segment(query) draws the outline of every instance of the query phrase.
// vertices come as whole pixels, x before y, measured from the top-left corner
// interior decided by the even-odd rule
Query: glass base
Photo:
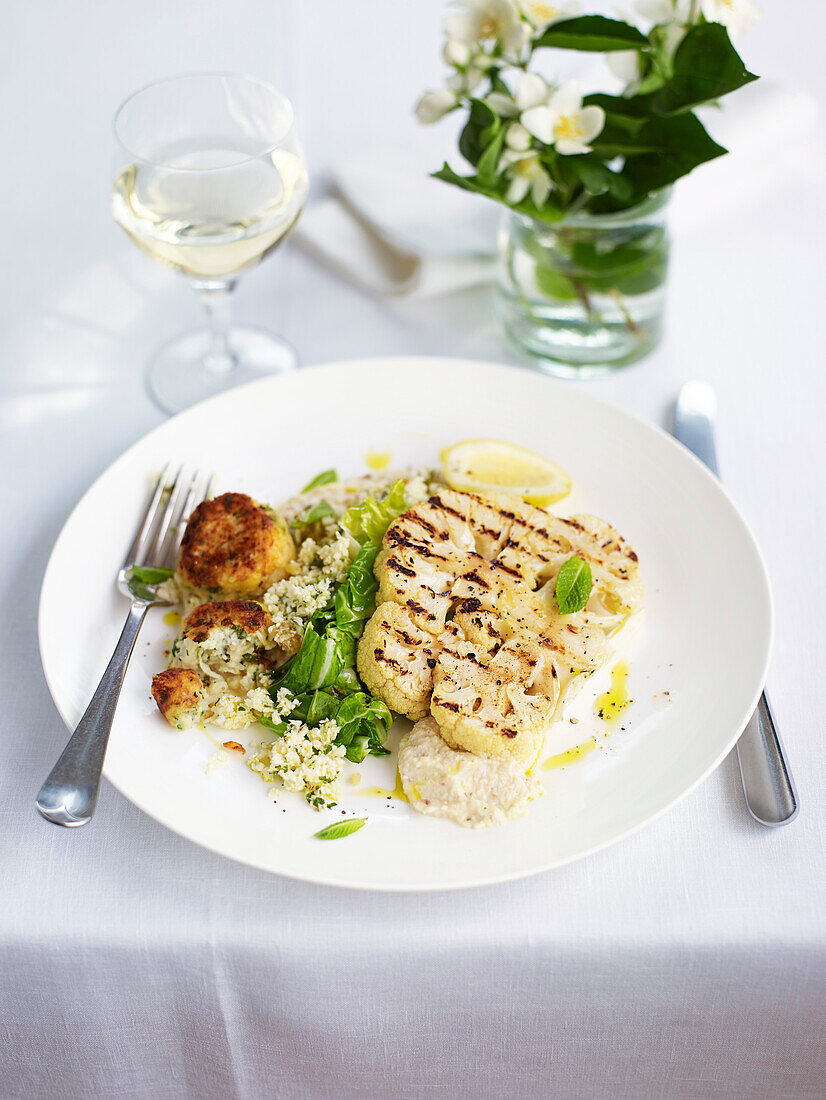
[[[536,368],[558,377],[586,379],[606,376],[634,363],[650,353],[660,342],[662,335],[661,302],[657,301],[654,308],[641,311],[645,318],[629,326],[622,316],[605,319],[600,323],[584,321],[578,317],[575,307],[567,311],[562,307],[552,311],[534,310],[528,313],[520,302],[502,294],[499,304],[500,321],[509,340],[520,352],[529,357]]]
[[[151,396],[164,411],[174,414],[200,401],[241,384],[272,374],[294,369],[298,365],[297,353],[287,342],[263,330],[248,327],[232,326],[228,334],[229,346],[234,359],[227,369],[215,369],[207,365],[207,357],[211,347],[211,333],[207,330],[197,330],[178,337],[161,347],[150,362],[147,374],[147,384]]]

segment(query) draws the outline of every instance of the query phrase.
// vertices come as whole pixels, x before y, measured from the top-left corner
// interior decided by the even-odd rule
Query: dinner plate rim
[[[733,512],[754,553],[763,584],[766,615],[762,667],[757,689],[725,745],[706,769],[670,801],[639,822],[587,848],[529,869],[476,878],[471,882],[438,882],[433,884],[360,882],[333,876],[274,869],[208,842],[204,842],[159,818],[143,804],[143,799],[127,792],[110,776],[104,763],[103,776],[126,799],[165,828],[202,849],[262,872],[316,885],[378,893],[419,893],[477,889],[533,877],[590,857],[630,837],[650,825],[679,804],[715,771],[733,748],[752,715],[763,692],[771,658],[774,633],[775,613],[770,579],[764,556],[747,518],[719,480],[690,450],[664,429],[598,395],[572,386],[566,381],[538,373],[537,383],[608,411],[609,415],[630,423],[635,431],[651,434],[675,449],[695,467],[712,491],[720,495]],[[133,442],[100,472],[78,499],[64,521],[52,547],[42,577],[38,605],[38,651],[46,683],[58,713],[69,731],[73,724],[59,697],[44,656],[45,595],[64,535],[87,498],[95,492],[99,484],[153,436],[186,417],[220,402],[230,393],[267,389],[298,373],[366,369],[381,364],[386,368],[414,368],[416,364],[449,364],[500,375],[528,369],[511,364],[449,356],[429,355],[376,355],[306,364],[294,371],[269,375],[204,399],[156,425]],[[128,608],[124,599],[124,617]]]

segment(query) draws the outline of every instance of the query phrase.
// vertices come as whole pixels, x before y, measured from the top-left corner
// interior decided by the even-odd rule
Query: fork
[[[196,471],[189,476],[181,465],[173,475],[174,467],[170,462],[158,477],[144,516],[117,576],[117,587],[131,602],[129,613],[112,657],[86,710],[63,751],[38,793],[35,804],[42,816],[53,823],[68,827],[82,826],[91,820],[97,803],[104,760],[115,712],[128,665],[140,628],[150,607],[168,605],[170,601],[158,597],[158,584],[146,582],[133,574],[134,567],[175,568],[187,520],[195,507],[211,493],[213,479]]]

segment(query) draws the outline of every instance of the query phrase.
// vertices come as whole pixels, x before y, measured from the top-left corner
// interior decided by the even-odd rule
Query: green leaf
[[[627,275],[617,281],[613,289],[624,296],[633,296],[648,293],[662,286],[665,281],[667,273],[667,260],[661,256],[655,256],[653,261],[647,266],[632,274]]]
[[[330,469],[320,473],[307,484],[301,491],[302,494],[318,487],[338,481],[338,472],[334,469]]]
[[[339,706],[339,701],[331,692],[319,691],[299,695],[297,704],[287,717],[299,720],[312,727],[318,726],[325,719],[334,718]]]
[[[314,505],[305,513],[294,521],[294,526],[305,526],[315,522],[327,516],[336,516],[335,510],[329,502],[325,500],[321,500]]]
[[[361,690],[361,685],[354,667],[347,667],[342,669],[338,677],[334,686],[335,691],[343,695],[351,694]]]
[[[591,592],[592,584],[592,575],[589,563],[575,555],[564,562],[557,576],[555,588],[555,595],[560,612],[564,615],[572,614],[581,610],[586,606]]]
[[[623,170],[623,174],[640,200],[648,194],[668,186],[700,165],[727,153],[726,149],[713,141],[697,117],[689,112],[668,117],[653,117],[640,129],[640,137],[651,144],[660,146],[658,152],[629,156]]]
[[[486,148],[498,133],[501,127],[501,121],[494,111],[484,101],[473,98],[470,102],[470,109],[467,122],[459,138],[459,149],[463,157],[473,166],[477,166]]]
[[[582,183],[586,191],[593,195],[608,193],[620,201],[629,201],[633,195],[633,189],[629,182],[619,173],[610,169],[602,162],[594,158],[586,156],[576,156],[569,158],[571,167]]]
[[[540,209],[529,197],[518,203],[508,203],[505,196],[507,188],[506,182],[500,177],[491,182],[485,182],[477,176],[464,177],[459,175],[445,162],[442,169],[430,175],[435,178],[459,187],[464,190],[482,195],[495,200],[516,211],[541,222],[550,223],[559,221],[565,213],[552,193]]]
[[[311,623],[306,627],[299,652],[284,666],[274,678],[269,693],[274,696],[278,689],[282,687],[299,696],[307,692],[333,686],[343,666],[335,636],[326,634],[322,636],[318,634]]]
[[[655,112],[664,115],[671,115],[717,99],[759,78],[747,70],[731,42],[726,28],[718,23],[704,23],[690,28],[676,50],[673,61],[673,74],[663,87],[653,96],[652,107]]]
[[[341,524],[359,543],[372,542],[380,542],[389,525],[405,510],[405,481],[399,478],[380,501],[370,496],[363,502],[348,509],[342,517]]]
[[[647,49],[649,45],[648,39],[636,28],[625,22],[596,15],[587,15],[553,23],[535,42],[535,48],[550,47],[595,52],[609,52],[636,48],[642,50]]]
[[[477,167],[477,173],[480,179],[489,182],[495,181],[497,175],[497,171],[505,137],[505,131],[503,127],[487,147],[479,160]]]
[[[336,822],[323,828],[319,831],[313,834],[315,838],[326,840],[336,839],[348,836],[362,828],[366,823],[367,818],[348,818],[342,821]]]
[[[599,106],[605,111],[607,115],[614,116],[614,121],[621,119],[626,120],[626,126],[632,120],[637,120],[637,129],[651,112],[651,96],[638,95],[629,97],[621,96],[614,96],[603,93],[593,93],[586,96],[583,101],[585,105],[594,105]]]
[[[594,243],[577,241],[572,248],[572,260],[577,269],[576,274],[586,276],[593,274],[618,278],[635,271],[651,262],[653,250],[630,246],[620,246],[606,251],[599,248]]]
[[[554,268],[537,264],[535,271],[536,282],[541,292],[550,298],[562,301],[573,300],[578,297],[577,291],[569,278]]]
[[[142,584],[151,585],[161,584],[172,576],[174,572],[172,568],[158,567],[132,566],[130,571],[131,577]]]
[[[287,729],[287,722],[282,720],[276,721],[265,715],[261,715],[258,719],[259,723],[273,732],[278,736],[283,736]]]

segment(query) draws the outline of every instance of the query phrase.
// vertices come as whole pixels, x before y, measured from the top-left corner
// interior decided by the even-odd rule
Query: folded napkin
[[[299,224],[295,239],[347,279],[377,294],[434,296],[467,288],[493,279],[497,227],[504,207],[431,178],[423,163],[382,157],[381,164],[370,158],[333,167],[331,195],[308,205]],[[722,109],[707,108],[700,112],[713,137],[732,151],[678,183],[672,221],[678,234],[705,229],[774,187],[786,185],[793,165],[803,161],[789,155],[792,148],[801,151],[815,148],[810,138],[817,125],[817,104],[808,93],[762,80],[739,91]]]

